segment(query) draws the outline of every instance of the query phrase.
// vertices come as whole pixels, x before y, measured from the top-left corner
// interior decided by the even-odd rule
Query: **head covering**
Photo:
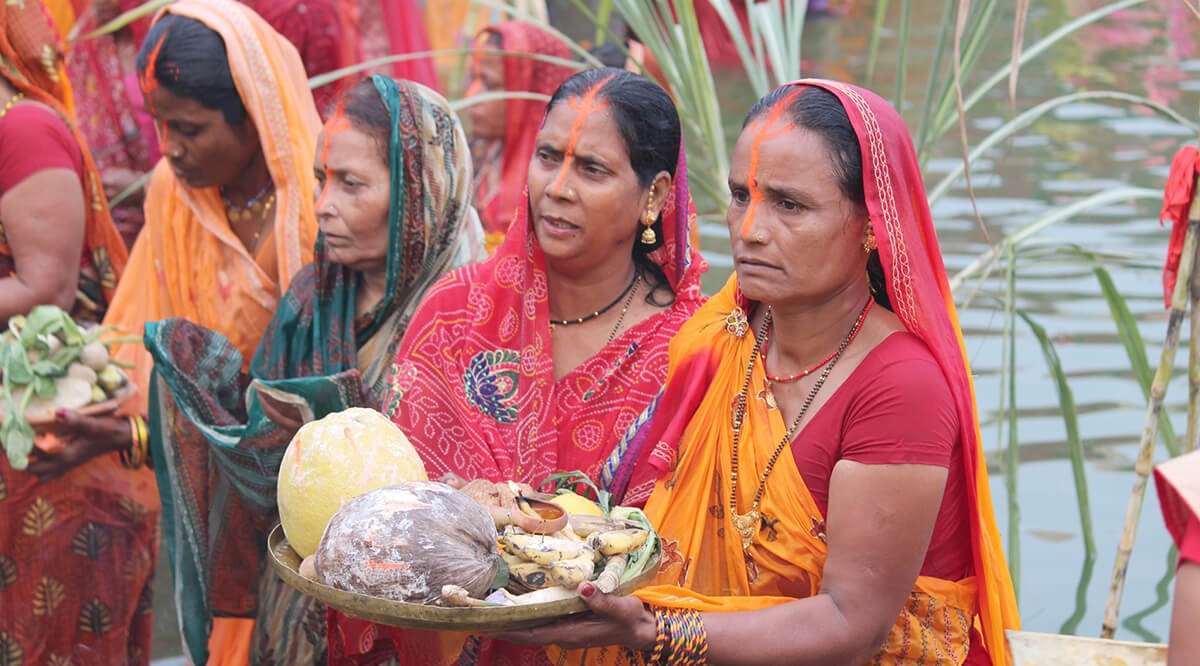
[[[397,358],[384,408],[414,445],[432,479],[451,471],[469,479],[512,480],[536,485],[556,472],[581,470],[620,501],[646,495],[654,481],[654,468],[638,464],[647,426],[658,416],[659,396],[666,373],[667,349],[672,336],[701,305],[700,276],[708,267],[689,237],[696,215],[688,184],[685,151],[681,142],[673,185],[661,214],[663,244],[648,256],[662,271],[676,298],[671,306],[625,331],[573,371],[556,381],[552,353],[546,260],[531,225],[527,196],[505,240],[488,261],[455,271],[435,285],[410,322]],[[438,642],[422,632],[400,631],[333,614],[330,635],[330,663],[363,655],[400,653],[402,663],[436,663]],[[517,648],[475,638],[464,648],[461,636],[445,636],[442,645],[448,657],[464,649],[485,664],[532,663],[541,648]]]
[[[482,234],[466,235],[478,222],[470,202],[471,166],[465,135],[444,97],[420,85],[377,75],[371,78],[393,121],[388,144],[390,188],[386,297],[363,317],[355,317],[357,272],[327,260],[323,237],[318,237],[315,263],[298,274],[263,337],[250,369],[259,390],[277,391],[305,402],[316,418],[350,407],[378,405],[378,395],[407,321],[431,284],[451,267],[474,237],[475,256],[482,257]],[[146,344],[170,393],[159,397],[151,444],[160,474],[160,490],[168,507],[165,516],[172,558],[186,645],[194,662],[201,663],[208,623],[213,614],[247,614],[256,606],[264,531],[276,517],[275,491],[279,465],[290,438],[264,416],[254,391],[247,404],[237,378],[243,364],[239,351],[221,334],[180,318],[146,326]],[[363,346],[377,338],[381,346],[364,377],[357,370]],[[304,643],[302,636],[276,634],[282,659],[284,644]],[[222,507],[220,520],[211,520],[213,508]],[[221,481],[209,489],[214,472]]]
[[[541,100],[511,99],[505,102],[505,129],[498,172],[493,171],[490,177],[479,176],[475,201],[488,234],[503,234],[524,202],[522,193],[535,140],[546,105]],[[502,56],[504,65],[504,90],[511,92],[531,92],[549,96],[574,72],[570,67],[517,56]],[[477,40],[494,33],[500,36],[500,50],[565,58],[570,58],[570,50],[562,40],[534,24],[518,21],[509,21],[484,28]],[[487,165],[478,163],[477,167],[482,171]]]
[[[4,33],[0,38],[0,73],[27,98],[45,105],[56,111],[70,129],[82,154],[84,166],[83,188],[87,203],[85,232],[83,246],[103,290],[105,299],[111,299],[128,257],[124,243],[112,222],[104,192],[86,141],[79,132],[74,121],[71,91],[65,70],[62,46],[51,20],[40,2],[0,3],[0,17],[3,21]],[[104,312],[101,306],[93,315],[98,316]],[[8,251],[4,245],[0,251]]]
[[[957,318],[911,138],[898,113],[884,100],[870,91],[840,82],[807,79],[788,85],[820,87],[835,95],[843,105],[861,147],[864,192],[886,282],[889,301],[905,328],[923,342],[943,373],[952,394],[960,430],[958,434],[971,539],[971,576],[960,583],[921,576],[916,591],[935,596],[952,609],[979,609],[976,626],[991,657],[997,664],[1010,664],[1004,630],[1020,627],[1014,595],[993,514],[988,479],[981,448],[972,382]],[[695,515],[711,503],[712,492],[721,493],[722,470],[731,463],[723,454],[730,438],[728,394],[709,386],[735,386],[743,381],[737,359],[745,357],[753,338],[734,334],[729,318],[739,303],[736,275],[677,337],[672,347],[670,378],[662,400],[678,411],[675,421],[660,424],[650,435],[658,443],[645,462],[671,474],[658,483],[645,512],[671,543],[664,550],[664,572],[668,564],[680,565],[691,579],[720,580],[724,591],[692,591],[673,585],[679,574],[635,593],[650,604],[706,610],[741,610],[791,602],[793,597],[751,595],[740,539],[716,525],[701,527]],[[817,522],[811,531],[797,523],[783,528],[797,533],[791,542],[764,545],[764,552],[790,548],[790,553],[771,552],[757,568],[769,581],[799,569],[812,580],[787,579],[790,585],[817,584],[825,552]],[[771,479],[784,488],[787,475],[800,490],[765,497],[762,512],[798,513],[808,493],[795,466],[780,465]],[[750,426],[768,421],[759,399],[752,402],[765,415],[755,421],[752,411],[743,426],[742,438],[750,438]],[[752,465],[754,455],[767,455],[751,447],[739,454]],[[687,456],[677,457],[677,447],[683,447]],[[710,598],[701,593],[730,595]],[[913,617],[904,615],[905,627]]]

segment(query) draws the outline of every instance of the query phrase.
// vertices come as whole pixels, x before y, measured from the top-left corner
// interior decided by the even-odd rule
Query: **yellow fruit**
[[[613,531],[591,534],[587,539],[588,545],[606,557],[633,552],[642,546],[648,538],[648,531],[643,529],[631,528]]]
[[[306,424],[296,433],[282,459],[277,488],[280,520],[286,536],[294,550],[303,558],[313,554],[331,517],[347,501],[372,490],[409,481],[425,481],[427,477],[422,461],[404,434],[390,421],[377,411],[363,408],[351,408]]]
[[[590,549],[581,541],[537,535],[521,535],[513,534],[501,536],[501,542],[509,552],[518,555],[528,561],[544,565],[564,560],[579,558],[585,554],[589,558],[593,557]]]
[[[582,557],[556,562],[549,566],[549,573],[551,580],[559,585],[573,590],[581,583],[590,579],[594,572],[594,561],[589,554]]]
[[[562,507],[568,514],[583,515],[587,515],[603,517],[604,513],[596,503],[572,492],[555,495],[550,501]]]

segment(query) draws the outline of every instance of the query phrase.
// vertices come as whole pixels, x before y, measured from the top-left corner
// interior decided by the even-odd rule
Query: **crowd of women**
[[[51,432],[64,446],[36,452],[25,472],[0,461],[0,664],[146,664],[149,660],[154,572],[164,543],[185,655],[194,664],[895,663],[1009,663],[1003,632],[1020,622],[992,514],[969,368],[909,133],[893,107],[869,91],[839,81],[803,80],[781,87],[750,107],[731,158],[727,220],[735,273],[718,293],[706,300],[679,111],[659,84],[620,67],[574,71],[566,44],[530,23],[492,25],[475,36],[471,90],[543,93],[549,103],[524,98],[475,105],[468,135],[441,94],[431,60],[310,91],[307,76],[368,55],[429,42],[403,31],[402,3],[369,3],[316,22],[327,2],[179,0],[146,21],[64,51],[61,33],[107,21],[124,2],[1,2],[0,73],[0,318],[49,302],[145,339],[116,349],[139,391],[113,416],[58,412]],[[376,407],[412,440],[431,476],[538,484],[552,473],[578,470],[622,504],[644,507],[664,541],[657,583],[626,598],[579,588],[593,614],[537,629],[479,637],[400,630],[346,617],[289,588],[264,565],[265,536],[277,521],[275,486],[282,452],[302,422],[352,406]],[[128,193],[146,172],[145,193],[109,207],[106,194]],[[296,7],[311,13],[297,38]],[[361,32],[349,43],[329,30]]]

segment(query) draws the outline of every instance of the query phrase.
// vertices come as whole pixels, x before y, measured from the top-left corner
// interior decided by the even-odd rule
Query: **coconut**
[[[109,361],[109,352],[107,348],[103,343],[97,342],[93,342],[82,347],[79,357],[80,362],[98,373],[104,371]]]

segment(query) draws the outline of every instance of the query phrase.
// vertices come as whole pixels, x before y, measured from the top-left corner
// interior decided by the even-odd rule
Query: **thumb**
[[[77,411],[68,409],[58,409],[55,413],[55,424],[59,430],[70,432],[83,431],[88,429],[88,419],[79,414]]]
[[[579,584],[578,591],[580,597],[591,612],[603,617],[618,620],[627,621],[630,610],[629,602],[633,602],[636,609],[640,611],[643,607],[641,601],[631,597],[604,593],[592,581]]]

